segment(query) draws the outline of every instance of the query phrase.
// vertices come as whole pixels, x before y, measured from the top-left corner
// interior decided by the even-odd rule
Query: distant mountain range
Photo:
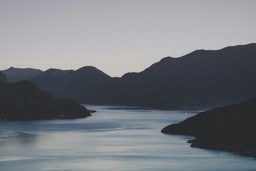
[[[11,67],[7,69],[2,71],[7,77],[7,80],[10,82],[17,82],[25,80],[27,80],[36,76],[43,72],[44,71],[38,70],[40,69],[26,68],[17,68]]]
[[[206,111],[197,115],[187,119],[179,123],[167,126],[162,131],[162,133],[169,134],[176,134],[191,135],[195,136],[195,139],[190,141],[192,147],[197,147],[210,149],[221,150],[238,153],[243,155],[256,157],[256,133],[255,135],[256,127],[256,97],[245,102],[228,106],[217,108],[212,110]]]
[[[197,50],[182,57],[176,58],[168,57],[164,58],[143,71],[138,73],[128,73],[119,78],[115,78],[111,77],[94,67],[84,67],[77,70],[68,70],[50,69],[35,76],[30,78],[37,86],[52,93],[58,97],[65,98],[69,98],[79,103],[98,104],[125,105],[147,106],[161,108],[192,108],[209,107],[235,103],[256,96],[256,44],[249,44],[223,48],[219,50]]]
[[[71,100],[61,99],[57,99],[51,94],[46,92],[39,89],[32,83],[28,81],[23,81],[16,83],[8,83],[5,75],[0,72],[0,121],[10,121],[31,120],[54,119],[67,119],[82,118],[90,116],[90,111],[86,109],[86,108],[82,106],[77,104]]]

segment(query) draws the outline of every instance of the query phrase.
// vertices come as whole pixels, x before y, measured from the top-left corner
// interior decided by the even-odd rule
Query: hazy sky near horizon
[[[179,57],[197,49],[219,49],[226,46],[251,43],[256,42],[256,0],[151,0],[0,0],[0,26],[1,30],[0,35],[0,70],[5,69],[11,66],[20,67],[30,67],[39,68],[44,70],[49,68],[72,69],[77,69],[83,66],[92,65],[112,76],[120,76],[127,72],[136,71],[142,71],[153,63],[166,56]]]

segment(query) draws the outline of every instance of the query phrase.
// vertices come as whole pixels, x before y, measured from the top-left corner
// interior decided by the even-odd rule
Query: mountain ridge
[[[6,76],[8,81],[11,82],[17,82],[29,79],[38,75],[43,72],[43,71],[39,69],[29,68],[19,68],[11,67],[7,69],[2,71]]]
[[[88,66],[82,67],[76,70],[68,70],[50,69],[30,79],[34,83],[41,88],[54,94],[58,97],[65,98],[70,98],[80,103],[97,104],[124,105],[147,106],[161,108],[201,108],[217,106],[233,103],[248,99],[256,95],[256,81],[253,76],[256,75],[256,43],[252,43],[244,45],[230,46],[217,50],[196,50],[188,54],[178,58],[169,57],[165,57],[150,66],[141,72],[133,72],[127,73],[120,77],[112,77],[92,66]],[[57,75],[48,71],[59,71]]]

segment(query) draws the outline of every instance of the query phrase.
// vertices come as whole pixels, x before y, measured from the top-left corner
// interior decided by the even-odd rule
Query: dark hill
[[[39,90],[33,83],[26,81],[15,83],[0,82],[0,121],[7,121],[30,120],[55,119],[67,119],[82,118],[90,116],[90,112],[85,108],[81,106],[70,100],[62,99],[57,99],[52,95],[46,92]]]
[[[54,93],[58,97],[65,98],[69,98],[74,100],[80,103],[94,103],[99,104],[106,101],[107,93],[110,87],[107,85],[111,84],[111,77],[94,67],[87,66],[79,69],[75,71],[73,70],[66,70],[50,69],[42,73],[36,77],[30,80],[41,88],[47,91]]]
[[[66,70],[54,69],[50,69],[40,74],[36,77],[29,80],[37,84],[38,87],[42,89],[52,93],[56,96],[60,98],[66,97],[62,94],[64,94],[68,92],[68,90],[66,90],[68,80],[73,76],[73,70]]]
[[[256,157],[256,98],[241,103],[218,108],[207,111],[187,119],[177,124],[170,125],[166,127],[162,130],[162,133],[169,134],[176,134],[191,135],[196,136],[194,140],[190,141],[192,147],[197,147],[211,149],[221,150],[238,153],[239,154]]]
[[[9,82],[18,82],[23,80],[27,80],[36,76],[40,74],[41,72],[42,74],[42,71],[38,69],[28,68],[19,68],[9,67],[11,68],[2,71],[6,76]]]
[[[144,104],[152,106],[166,105],[167,107],[188,106],[194,107],[199,106],[210,106],[228,104],[236,102],[256,96],[256,44],[249,44],[249,45],[230,47],[215,51],[201,50],[195,51],[185,56],[178,58],[167,57],[154,64],[142,72],[138,73],[125,74],[121,79],[124,84],[123,86],[122,97],[129,97],[131,103]],[[130,88],[125,87],[126,83]]]

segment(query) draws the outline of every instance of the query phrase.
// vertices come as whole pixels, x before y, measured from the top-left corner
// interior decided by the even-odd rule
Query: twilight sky
[[[129,71],[141,71],[153,63],[166,56],[179,57],[197,49],[219,49],[226,46],[251,43],[256,42],[256,0],[155,0],[0,0],[0,70],[5,69],[11,66],[20,67],[30,67],[39,68],[44,70],[50,68],[73,69],[77,69],[83,66],[92,65],[112,76],[120,76]]]

